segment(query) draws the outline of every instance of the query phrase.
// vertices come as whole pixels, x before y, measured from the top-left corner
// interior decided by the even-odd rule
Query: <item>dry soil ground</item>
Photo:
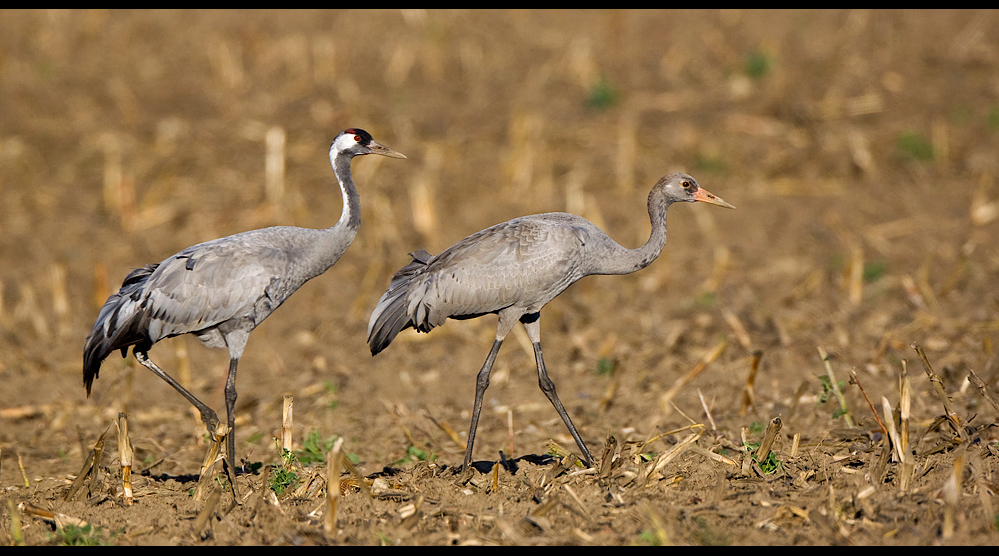
[[[0,543],[33,545],[90,542],[117,544],[991,544],[999,541],[996,408],[999,256],[999,15],[996,11],[592,12],[562,11],[409,12],[0,11],[0,493]],[[360,158],[353,165],[363,207],[361,233],[337,266],[304,287],[253,333],[239,372],[236,441],[238,496],[192,497],[205,449],[204,428],[185,400],[131,358],[109,357],[89,399],[81,382],[81,349],[101,304],[130,270],[202,241],[270,224],[328,227],[340,216],[341,199],[325,155],[337,131],[354,125],[410,157],[406,160]],[[456,482],[478,369],[492,341],[496,317],[451,322],[427,335],[405,334],[374,359],[365,346],[366,319],[392,274],[421,246],[435,253],[478,229],[523,214],[563,210],[585,215],[629,248],[648,238],[647,192],[661,174],[684,170],[739,209],[684,204],[670,210],[668,245],[659,260],[635,275],[584,278],[545,308],[541,324],[548,368],[570,413],[600,464],[591,472],[546,455],[549,441],[577,450],[537,383],[532,351],[521,331],[510,337],[499,354],[476,443],[477,472]],[[183,336],[157,344],[150,356],[221,412],[227,355]],[[294,396],[292,439],[301,463],[339,437],[371,495],[345,474],[333,529],[327,529],[326,464],[284,464],[278,448],[285,394]],[[134,452],[134,504],[124,503],[114,422],[125,411]],[[65,499],[88,454],[107,429],[99,476]],[[762,466],[746,456],[778,416],[782,425]],[[299,480],[278,494],[270,487],[291,471]],[[937,379],[932,382],[912,345],[921,345]]]

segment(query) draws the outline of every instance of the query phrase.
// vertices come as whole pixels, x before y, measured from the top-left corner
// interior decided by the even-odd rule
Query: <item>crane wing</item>
[[[432,327],[443,323],[446,318],[478,315],[493,312],[515,304],[538,309],[582,276],[582,248],[586,240],[587,226],[570,219],[559,218],[559,213],[514,219],[480,231],[455,244],[428,263],[422,284],[410,288],[408,299],[409,314],[417,323],[426,322]]]
[[[288,266],[289,258],[286,252],[264,242],[254,241],[252,236],[232,236],[227,238],[192,246],[160,263],[145,284],[142,304],[150,319],[149,338],[154,342],[162,338],[205,329],[234,318],[246,318],[256,325],[281,303],[271,294],[272,286],[282,278]]]

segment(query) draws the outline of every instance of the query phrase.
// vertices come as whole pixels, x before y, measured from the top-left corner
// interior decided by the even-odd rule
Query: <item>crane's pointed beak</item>
[[[713,194],[702,188],[699,188],[695,196],[696,200],[732,209],[736,209],[736,207]]]
[[[395,158],[400,158],[404,159],[407,158],[405,155],[377,142],[372,141],[366,146],[371,150],[371,154],[377,154]]]

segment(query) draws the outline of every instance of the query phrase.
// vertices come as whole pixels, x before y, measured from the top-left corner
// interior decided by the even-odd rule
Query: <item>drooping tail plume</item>
[[[87,336],[84,352],[83,377],[88,396],[94,379],[98,377],[102,361],[113,351],[120,349],[124,358],[130,345],[148,343],[147,326],[147,319],[140,301],[146,281],[158,265],[148,265],[133,271],[127,275],[119,291],[111,295],[100,310],[92,332]]]
[[[411,279],[422,271],[433,257],[426,251],[422,249],[409,254],[414,259],[393,275],[388,289],[380,299],[370,318],[368,328],[368,342],[373,356],[385,349],[402,330],[416,326],[407,313],[407,297]]]

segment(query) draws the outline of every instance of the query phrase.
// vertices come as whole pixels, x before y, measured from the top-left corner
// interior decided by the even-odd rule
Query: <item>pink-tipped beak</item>
[[[702,188],[699,188],[695,196],[696,200],[732,209],[736,209],[736,207],[713,194]]]

